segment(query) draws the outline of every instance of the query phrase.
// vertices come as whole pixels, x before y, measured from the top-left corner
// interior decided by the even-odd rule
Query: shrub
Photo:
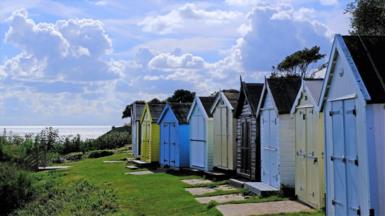
[[[81,180],[63,189],[56,186],[52,186],[49,184],[36,200],[28,204],[23,208],[13,212],[13,215],[22,216],[36,215],[43,216],[66,215],[107,215],[115,212],[118,206],[116,197],[113,191],[97,187],[85,180]]]
[[[31,200],[35,192],[35,191],[32,185],[32,178],[27,172],[22,170],[18,167],[9,163],[0,163],[0,200],[1,206],[0,211],[0,215],[5,215],[9,213],[13,210],[21,206],[27,202],[27,201]]]
[[[114,152],[113,151],[101,150],[94,150],[96,151],[92,151],[88,153],[88,158],[96,158],[108,156],[114,154]]]
[[[83,156],[83,153],[81,152],[72,152],[74,153],[70,153],[64,156],[65,161],[66,160],[75,161],[81,160]]]

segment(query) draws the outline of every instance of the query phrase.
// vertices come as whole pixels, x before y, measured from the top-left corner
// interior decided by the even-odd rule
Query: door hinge
[[[303,120],[306,120],[306,114],[303,114],[302,116]]]
[[[375,216],[375,211],[372,207],[369,211],[369,216]]]

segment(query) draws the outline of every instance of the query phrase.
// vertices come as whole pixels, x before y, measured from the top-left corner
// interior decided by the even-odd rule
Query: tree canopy
[[[320,54],[320,48],[319,46],[315,46],[309,49],[307,48],[297,51],[288,56],[276,66],[277,71],[273,72],[273,75],[278,75],[278,73],[282,75],[289,76],[298,76],[305,77],[308,69],[309,65],[316,62],[321,59],[325,57],[325,55],[324,54]]]
[[[349,32],[354,35],[385,35],[385,0],[355,0],[355,1],[347,5],[346,12],[351,13],[352,17],[351,20],[351,26],[352,30]]]
[[[192,91],[181,89],[177,89],[179,90],[175,90],[172,96],[168,98],[167,99],[168,102],[176,102],[189,103],[193,102],[193,101],[195,97],[195,92],[190,92]]]

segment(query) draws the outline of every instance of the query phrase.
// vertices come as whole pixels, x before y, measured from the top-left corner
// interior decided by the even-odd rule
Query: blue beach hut
[[[324,112],[326,179],[326,215],[334,216],[347,215],[385,215],[385,156],[385,108],[385,36],[345,36],[337,35],[334,40],[326,75],[321,94],[319,108]]]
[[[189,167],[189,127],[187,119],[188,114],[191,104],[189,103],[167,103],[160,116],[158,123],[160,127],[160,158],[159,162],[161,166],[166,167],[176,168]]]

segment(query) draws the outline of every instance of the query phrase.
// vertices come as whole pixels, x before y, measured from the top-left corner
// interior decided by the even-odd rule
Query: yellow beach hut
[[[164,103],[146,103],[142,114],[140,123],[141,127],[141,161],[148,163],[158,162],[160,153],[160,129],[157,123],[158,119],[160,116],[165,105]]]
[[[320,208],[324,207],[325,198],[324,194],[324,162],[323,158],[324,150],[323,113],[319,111],[318,102],[322,88],[323,83],[323,79],[303,79],[301,86],[290,113],[295,117],[295,194],[299,200],[315,208]]]

